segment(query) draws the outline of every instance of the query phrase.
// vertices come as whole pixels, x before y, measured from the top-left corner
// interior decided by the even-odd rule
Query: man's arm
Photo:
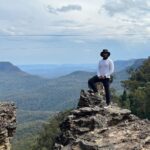
[[[114,63],[111,59],[109,65],[110,70],[109,75],[111,75],[114,71]]]
[[[109,60],[109,71],[106,76],[106,77],[111,75],[114,71],[114,64],[112,60]]]

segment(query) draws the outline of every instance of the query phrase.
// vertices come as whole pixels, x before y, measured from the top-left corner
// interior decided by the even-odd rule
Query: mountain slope
[[[0,72],[8,72],[6,73],[13,72],[20,72],[21,73],[22,72],[23,74],[23,71],[16,66],[9,62],[0,62]],[[26,72],[24,72],[24,73],[25,73]]]
[[[13,101],[16,103],[18,108],[25,110],[41,110],[54,111],[63,110],[71,107],[75,107],[77,103],[76,99],[78,98],[78,94],[80,91],[80,89],[87,89],[88,87],[87,83],[88,79],[94,75],[96,74],[93,72],[77,71],[67,75],[58,78],[52,79],[47,79],[43,78],[33,75],[28,74],[22,71],[18,68],[17,70],[12,64],[11,69],[12,70],[16,70],[18,71],[9,71],[11,72],[0,71],[0,77],[1,75],[0,82],[0,101],[4,100]],[[120,85],[120,81],[128,78],[128,75],[125,69],[115,74],[115,78],[113,83],[112,86],[113,87],[120,93],[122,92],[122,88]]]
[[[19,109],[30,110],[56,110],[63,109],[67,107],[71,107],[75,105],[74,100],[76,96],[75,92],[76,93],[78,92],[78,88],[82,88],[87,83],[83,83],[80,79],[76,79],[76,83],[75,81],[72,77],[70,78],[63,78],[65,77],[54,79],[55,80],[46,79],[28,74],[22,71],[18,68],[10,63],[7,66],[6,63],[1,63],[0,77],[0,97],[1,101],[14,101]],[[68,94],[68,90],[70,91]],[[8,67],[3,67],[6,66]],[[8,71],[3,71],[6,70]]]

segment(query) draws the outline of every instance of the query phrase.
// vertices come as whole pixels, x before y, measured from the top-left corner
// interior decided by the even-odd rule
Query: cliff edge
[[[13,136],[14,133],[16,129],[16,108],[14,104],[4,103],[0,103],[0,150],[10,150],[11,148],[11,146],[10,141]]]
[[[132,114],[130,110],[120,108],[117,104],[113,103],[111,108],[104,108],[105,104],[104,96],[93,96],[89,92],[82,90],[80,94],[80,97],[77,109],[73,110],[67,118],[60,124],[61,133],[56,139],[54,147],[55,150],[150,150],[150,121],[146,119],[142,120],[136,116]]]

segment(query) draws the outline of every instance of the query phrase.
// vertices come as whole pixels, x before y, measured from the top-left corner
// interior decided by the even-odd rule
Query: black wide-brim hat
[[[111,53],[106,49],[102,49],[104,50],[99,54],[103,57],[103,54],[106,53],[107,53],[109,57]]]

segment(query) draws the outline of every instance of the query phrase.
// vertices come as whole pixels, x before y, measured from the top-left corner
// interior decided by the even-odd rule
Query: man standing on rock
[[[113,61],[109,58],[110,54],[110,53],[107,49],[103,49],[103,50],[100,54],[101,58],[102,56],[102,60],[100,60],[98,64],[97,75],[94,76],[88,80],[88,84],[89,88],[91,88],[92,89],[94,93],[91,94],[95,95],[93,94],[98,94],[98,90],[96,86],[97,81],[98,82],[102,82],[105,90],[106,102],[107,106],[104,107],[106,108],[110,107],[110,88],[109,90],[110,78],[111,75],[114,71],[114,65]]]

